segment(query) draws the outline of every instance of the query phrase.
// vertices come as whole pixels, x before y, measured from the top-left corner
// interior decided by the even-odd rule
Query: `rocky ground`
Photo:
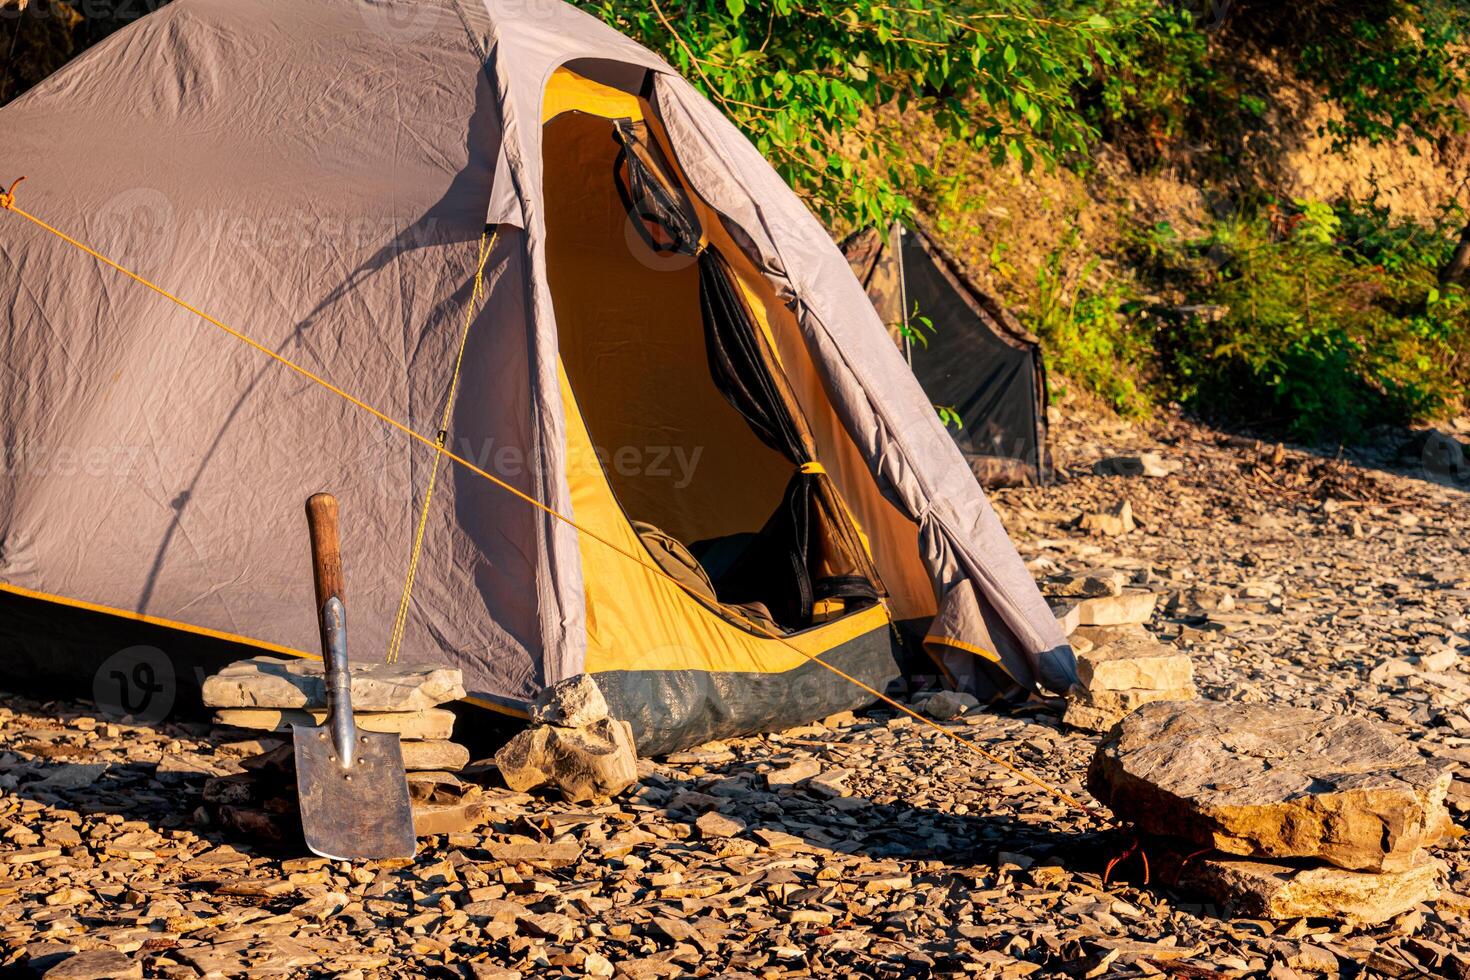
[[[538,796],[487,790],[490,821],[477,831],[426,838],[413,864],[356,866],[260,853],[208,823],[201,793],[207,777],[236,771],[252,745],[220,741],[207,725],[126,726],[85,705],[5,698],[0,715],[0,964],[18,974],[64,977],[291,975],[397,976],[1061,976],[1470,976],[1470,849],[1458,842],[1437,850],[1451,870],[1442,897],[1372,929],[1306,919],[1283,923],[1224,918],[1220,910],[1148,885],[1136,853],[1105,875],[1133,838],[975,757],[943,735],[889,710],[836,718],[787,733],[715,744],[643,765],[642,787],[609,805],[573,805]],[[1127,571],[1134,583],[1167,594],[1149,628],[1190,655],[1203,696],[1296,705],[1375,718],[1470,774],[1470,483],[1391,447],[1342,462],[1232,437],[1175,420],[1143,432],[1074,410],[1054,431],[1064,484],[995,495],[1004,519],[1038,578],[1104,565]],[[944,724],[1086,801],[1083,776],[1098,736],[1062,729],[1056,706],[1036,705],[1014,714],[973,713]],[[1092,463],[1108,454],[1152,450],[1184,467],[1167,478],[1092,476]],[[1075,519],[1129,501],[1138,529],[1116,538],[1076,531]],[[1455,782],[1450,806],[1462,826],[1470,824],[1470,782]]]

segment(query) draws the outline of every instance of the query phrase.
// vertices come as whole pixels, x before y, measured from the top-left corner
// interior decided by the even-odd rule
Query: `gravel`
[[[436,977],[925,976],[1470,976],[1470,852],[1457,841],[1435,851],[1449,868],[1442,896],[1370,929],[1320,920],[1231,919],[1190,896],[1148,884],[1137,852],[1103,874],[1135,842],[1132,834],[1051,797],[908,717],[879,709],[762,737],[735,739],[639,764],[640,786],[610,803],[594,805],[511,791],[486,778],[486,822],[474,831],[425,838],[413,863],[351,865],[257,849],[208,822],[201,794],[206,779],[232,774],[258,746],[227,742],[207,724],[126,725],[85,704],[4,697],[0,723],[0,965],[31,975],[255,976]],[[1203,697],[1298,706],[1380,720],[1430,757],[1457,767],[1449,806],[1463,833],[1470,810],[1470,489],[1436,482],[1421,469],[1398,469],[1398,443],[1340,462],[1167,419],[1148,431],[1093,417],[1075,405],[1053,428],[1066,483],[995,494],[998,509],[1039,580],[1063,582],[1109,570],[1162,597],[1146,628],[1170,649],[1188,654]],[[1077,796],[1098,736],[1062,727],[1059,701],[1002,713],[977,708],[940,723]],[[1101,459],[1155,452],[1168,476],[1093,474]],[[1117,535],[1080,530],[1080,515],[1120,511],[1126,502],[1136,527]]]

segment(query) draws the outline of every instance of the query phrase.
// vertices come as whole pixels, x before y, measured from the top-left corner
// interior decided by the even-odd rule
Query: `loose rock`
[[[1451,829],[1445,802],[1451,776],[1447,766],[1426,764],[1411,745],[1364,720],[1293,707],[1207,702],[1147,704],[1128,717],[1100,744],[1088,774],[1089,790],[1119,816],[1149,833],[1181,837],[1239,856],[1314,857],[1351,870],[1404,871],[1424,864],[1427,849]]]
[[[929,698],[924,706],[924,712],[932,718],[943,720],[955,718],[977,707],[980,703],[974,696],[964,692],[940,691]]]
[[[1438,898],[1409,907],[1376,926],[1312,917],[1265,921],[1307,906],[1230,904],[1229,893],[1163,886],[1163,844],[1147,838],[1151,885],[1135,853],[1099,888],[1099,874],[1133,839],[996,768],[909,716],[882,710],[766,736],[735,737],[640,764],[638,791],[593,806],[504,788],[489,765],[413,778],[415,813],[472,798],[486,819],[421,838],[414,861],[345,865],[305,857],[301,841],[247,839],[235,826],[289,827],[293,773],[256,758],[290,739],[262,732],[249,739],[177,717],[147,727],[103,716],[89,703],[9,694],[0,704],[0,972],[38,976],[80,951],[113,950],[168,980],[206,976],[481,977],[599,976],[650,977],[904,976],[1047,977],[1466,977],[1470,968],[1470,849],[1462,838],[1432,848],[1447,870]],[[1076,649],[1145,641],[1189,658],[1199,691],[1218,700],[1367,717],[1458,772],[1450,794],[1470,827],[1470,663],[1470,513],[1464,493],[1358,446],[1340,461],[1203,428],[1162,411],[1146,431],[1069,404],[1052,426],[1054,459],[1066,480],[990,494],[1003,522],[1046,590],[1105,568],[1161,598],[1200,588],[1232,593],[1236,608],[1202,617],[1152,616],[1147,628],[1078,628]],[[1054,703],[962,715],[963,737],[1075,795],[1098,739],[1058,725]],[[1079,533],[1074,517],[1116,504],[1120,481],[1091,475],[1098,458],[1150,450],[1190,461],[1170,480],[1130,479],[1126,488],[1139,525],[1124,539]],[[707,835],[697,822],[712,813],[747,825],[736,837]],[[838,773],[849,795],[827,797],[809,781]],[[1280,860],[1278,866],[1335,870],[1311,860]],[[1193,859],[1263,862],[1214,854]]]
[[[581,802],[615,796],[638,782],[637,757],[631,726],[627,722],[605,718],[580,730],[555,726],[536,726],[521,732],[496,753],[495,761],[508,786],[517,791],[529,790],[549,783],[557,787],[569,802]]]
[[[1121,536],[1137,529],[1130,501],[1124,500],[1107,509],[1082,515],[1078,521],[1078,528],[1084,531],[1106,536]]]
[[[583,728],[608,717],[609,710],[604,697],[594,678],[586,673],[569,678],[543,690],[538,696],[531,719],[534,723],[555,725],[571,728]]]
[[[746,828],[746,824],[742,821],[714,811],[710,811],[701,815],[696,821],[696,825],[702,836],[709,838],[725,838],[739,836]]]
[[[1112,476],[1161,478],[1166,477],[1180,470],[1184,464],[1176,460],[1166,460],[1157,453],[1146,452],[1133,455],[1124,455],[1107,457],[1094,464],[1093,473],[1100,476]]]

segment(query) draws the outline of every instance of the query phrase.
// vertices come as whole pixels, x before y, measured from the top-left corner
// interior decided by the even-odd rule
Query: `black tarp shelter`
[[[885,234],[872,229],[852,236],[842,245],[845,254],[930,399],[937,406],[952,410],[962,424],[949,428],[976,477],[987,487],[1045,482],[1050,470],[1047,437],[1045,369],[1039,343],[997,299],[980,289],[922,223],[910,230],[895,222]],[[913,326],[917,318],[927,319],[933,330]],[[912,326],[907,333],[899,327],[907,322]]]

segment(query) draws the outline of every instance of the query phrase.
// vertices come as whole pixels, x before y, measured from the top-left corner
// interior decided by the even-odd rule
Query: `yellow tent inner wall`
[[[836,485],[866,545],[889,596],[889,606],[895,620],[930,618],[937,612],[932,583],[919,551],[917,524],[905,517],[879,490],[861,452],[847,432],[831,404],[793,313],[780,301],[769,281],[742,256],[713,210],[696,201],[710,241],[725,255],[738,257],[730,263],[751,308],[771,342],[803,411],[816,443],[818,458]]]
[[[547,124],[545,187],[549,284],[554,298],[561,358],[616,497],[630,518],[650,523],[688,544],[759,531],[779,504],[794,469],[786,458],[763,443],[715,385],[708,369],[702,326],[699,271],[694,257],[657,255],[634,229],[615,186],[615,170],[619,148],[608,121],[596,115],[568,111]]]

